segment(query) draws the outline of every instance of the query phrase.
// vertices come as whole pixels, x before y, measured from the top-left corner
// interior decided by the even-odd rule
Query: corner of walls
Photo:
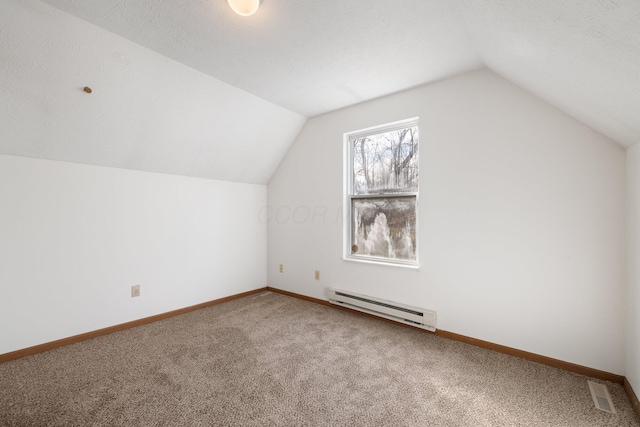
[[[626,333],[627,331],[626,349],[625,376],[636,394],[640,393],[640,141],[627,149],[626,160],[626,193],[627,197],[626,224],[627,248],[627,276],[628,288]]]

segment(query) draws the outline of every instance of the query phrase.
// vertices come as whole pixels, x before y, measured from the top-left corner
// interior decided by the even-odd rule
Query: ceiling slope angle
[[[454,75],[482,68],[482,63],[464,23],[458,1],[428,0],[263,0],[257,12],[247,18],[234,13],[225,0],[192,0],[184,3],[171,0],[42,0],[49,4],[202,72],[299,114],[310,117]]]
[[[200,72],[53,7],[35,0],[3,0],[0,4],[0,153],[5,154],[253,184],[266,184],[277,167],[282,157],[306,121],[304,117]],[[91,94],[82,91],[84,86],[92,87]]]
[[[250,17],[239,17],[228,6],[226,0],[196,0],[185,2],[161,0],[42,0],[52,5],[202,72],[299,114],[309,117],[485,66],[624,146],[640,141],[640,37],[640,0],[533,0],[514,2],[499,0],[322,0],[263,0],[258,12]]]
[[[242,182],[266,183],[306,120],[310,117],[485,66],[625,147],[640,139],[640,0],[529,0],[523,3],[500,0],[263,0],[257,12],[248,18],[236,15],[224,0],[14,0],[0,1],[0,92],[0,153],[62,160]],[[94,85],[91,96],[81,91],[83,85]]]
[[[640,141],[640,0],[534,0],[511,2],[496,0],[468,0],[463,12],[485,66],[625,147]]]

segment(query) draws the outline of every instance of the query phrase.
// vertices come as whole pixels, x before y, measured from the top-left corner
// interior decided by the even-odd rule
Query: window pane
[[[401,196],[399,197],[369,198],[352,198],[352,240],[351,255],[357,255],[416,261],[416,196]]]
[[[418,126],[350,139],[352,145],[353,173],[353,185],[352,194],[358,195],[406,192],[417,192],[418,188]]]

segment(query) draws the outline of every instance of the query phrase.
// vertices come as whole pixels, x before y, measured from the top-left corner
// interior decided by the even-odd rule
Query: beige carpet
[[[607,383],[618,414],[614,415],[595,409],[585,377],[445,339],[430,334],[273,293],[266,292],[144,326],[10,362],[0,364],[0,426],[225,426],[570,426],[640,426],[621,385]]]

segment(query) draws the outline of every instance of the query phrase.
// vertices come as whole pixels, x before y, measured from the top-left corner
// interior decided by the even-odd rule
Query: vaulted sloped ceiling
[[[245,182],[265,183],[308,116],[312,116],[485,66],[626,147],[640,139],[640,0],[262,0],[257,14],[247,18],[235,15],[224,0],[3,0],[0,6],[0,77],[6,78],[0,97],[12,136],[0,128],[0,153],[24,155]],[[63,89],[91,83],[98,86],[90,98]],[[32,126],[16,126],[27,116]],[[62,127],[76,131],[57,134]]]
[[[246,183],[266,184],[305,121],[305,117],[195,70],[141,46],[35,0],[1,0],[0,5],[0,154],[14,155]],[[84,85],[93,89],[90,95],[83,91]]]
[[[469,29],[485,66],[489,68],[624,146],[640,141],[640,0],[530,0],[520,1],[474,0],[467,3],[465,14]]]

